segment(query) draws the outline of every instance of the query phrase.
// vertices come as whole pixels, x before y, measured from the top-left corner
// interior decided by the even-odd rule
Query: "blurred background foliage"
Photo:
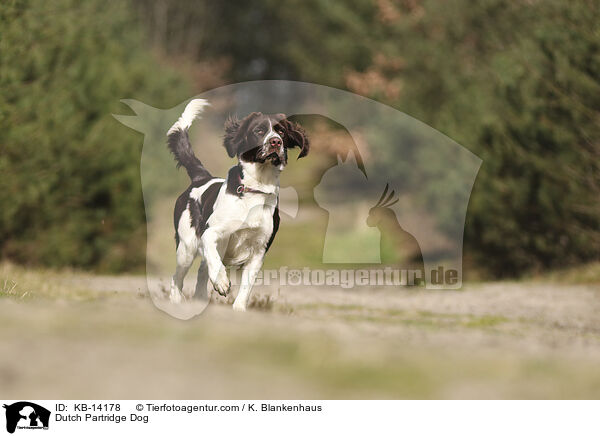
[[[159,105],[173,105],[187,97],[192,91],[181,76],[160,63],[144,46],[145,37],[131,8],[123,2],[60,0],[11,0],[0,4],[0,185],[0,249],[3,257],[20,263],[78,267],[117,271],[139,267],[144,262],[145,228],[139,169],[141,136],[133,131],[119,126],[110,114],[121,109],[119,99],[130,96],[149,99]]]
[[[112,271],[134,270],[143,266],[145,227],[139,177],[140,135],[119,125],[109,114],[123,111],[118,99],[131,97],[159,107],[171,107],[195,94],[226,83],[262,79],[302,80],[345,89],[391,105],[444,133],[483,159],[468,210],[465,237],[468,266],[494,277],[511,276],[598,260],[600,243],[600,23],[600,4],[594,0],[519,0],[354,0],[339,2],[304,0],[243,2],[235,0],[225,2],[162,0],[99,1],[51,0],[7,0],[0,4],[0,249],[3,257],[19,262]],[[441,185],[431,196],[449,196]]]

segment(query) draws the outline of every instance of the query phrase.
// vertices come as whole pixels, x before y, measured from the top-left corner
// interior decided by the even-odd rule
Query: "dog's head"
[[[231,117],[225,122],[225,130],[224,145],[230,158],[236,156],[242,161],[263,163],[270,162],[275,166],[282,168],[287,164],[287,148],[300,147],[299,158],[306,156],[309,151],[309,142],[303,128],[296,123],[289,121],[284,114],[267,115],[259,112],[253,112],[241,120]]]

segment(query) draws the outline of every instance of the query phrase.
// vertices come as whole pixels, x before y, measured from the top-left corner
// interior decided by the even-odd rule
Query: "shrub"
[[[2,256],[21,263],[81,267],[115,271],[135,269],[143,264],[145,249],[145,225],[139,173],[141,139],[139,135],[123,127],[111,116],[111,112],[123,112],[118,99],[132,97],[157,104],[178,103],[190,94],[181,78],[162,67],[148,52],[143,43],[144,37],[137,29],[134,17],[124,2],[57,0],[50,2],[39,0],[12,0],[0,3],[0,165],[0,248]]]

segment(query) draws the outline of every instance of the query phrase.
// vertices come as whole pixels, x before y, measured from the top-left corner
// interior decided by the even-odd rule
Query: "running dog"
[[[253,112],[241,120],[231,116],[225,123],[225,134],[223,144],[229,156],[237,158],[238,163],[230,169],[225,179],[213,177],[193,152],[188,134],[191,124],[203,111],[208,102],[199,98],[189,102],[181,116],[167,132],[168,146],[175,158],[178,167],[183,166],[191,180],[191,185],[177,198],[174,213],[177,267],[170,286],[170,301],[177,304],[195,295],[199,298],[209,299],[207,281],[221,296],[227,296],[231,286],[226,267],[233,266],[242,268],[242,279],[239,291],[233,305],[235,311],[246,311],[253,284],[277,232],[280,220],[278,207],[280,174],[287,164],[287,149],[295,147],[300,148],[299,159],[309,153],[309,141],[303,128],[281,114],[269,115]],[[195,290],[183,290],[183,280],[197,255],[202,257]]]

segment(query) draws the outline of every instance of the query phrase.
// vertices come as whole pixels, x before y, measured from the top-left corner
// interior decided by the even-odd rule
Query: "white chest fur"
[[[274,197],[274,195],[266,196],[262,194],[246,194],[245,197],[251,196],[260,198],[249,200],[243,198],[238,202],[239,212],[245,212],[245,217],[240,216],[239,227],[230,233],[225,255],[223,260],[226,265],[240,265],[246,262],[255,253],[264,249],[273,231],[273,217],[275,206],[275,200],[268,197]]]
[[[255,164],[242,163],[244,175],[242,180],[245,186],[262,192],[246,192],[241,197],[225,193],[227,184],[225,182],[214,206],[214,210],[208,221],[208,225],[218,237],[219,242],[223,244],[225,251],[222,262],[227,265],[241,265],[256,254],[264,251],[273,231],[273,217],[277,203],[279,191],[279,170],[269,164],[259,166]]]

